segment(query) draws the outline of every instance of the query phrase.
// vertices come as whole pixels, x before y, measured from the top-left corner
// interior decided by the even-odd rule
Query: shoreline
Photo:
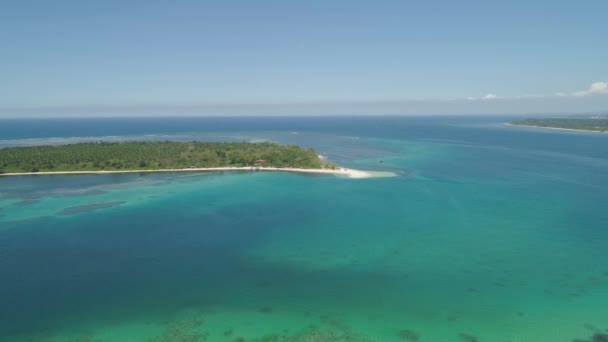
[[[569,128],[551,127],[540,126],[524,125],[508,123],[504,123],[505,125],[512,126],[516,126],[533,128],[550,129],[558,130],[573,131],[579,132],[598,133],[608,133],[608,131],[596,131],[592,130],[576,129]]]
[[[395,173],[385,172],[379,172],[367,171],[343,168],[331,169],[315,169],[293,168],[257,167],[214,167],[210,168],[196,168],[174,169],[137,170],[112,170],[106,171],[102,170],[92,171],[56,171],[34,172],[28,172],[8,173],[0,174],[0,177],[5,176],[23,176],[66,175],[104,174],[140,173],[184,172],[203,172],[226,171],[270,171],[304,173],[340,175],[350,178],[364,178],[387,177],[395,176]]]

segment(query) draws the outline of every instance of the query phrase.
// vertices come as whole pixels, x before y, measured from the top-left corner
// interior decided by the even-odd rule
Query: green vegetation
[[[540,127],[558,128],[573,129],[593,131],[604,132],[608,131],[608,119],[602,118],[548,118],[544,119],[529,119],[513,122],[510,124],[516,125],[520,125]]]
[[[314,150],[291,145],[280,145],[272,143],[169,142],[127,142],[123,143],[83,143],[70,145],[4,148],[0,149],[0,173],[19,172],[74,171],[120,170],[147,170],[198,167],[237,167],[250,166],[316,168],[335,168],[335,164],[322,162]],[[263,162],[256,163],[260,158]]]

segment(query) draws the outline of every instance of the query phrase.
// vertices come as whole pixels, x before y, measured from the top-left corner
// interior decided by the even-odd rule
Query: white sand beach
[[[0,176],[14,176],[57,175],[72,175],[95,174],[109,174],[132,173],[149,173],[172,172],[201,172],[224,171],[264,171],[287,172],[322,174],[329,174],[339,176],[344,176],[348,178],[365,178],[392,177],[397,175],[391,172],[383,172],[365,171],[345,168],[327,169],[282,168],[267,167],[215,167],[211,168],[195,168],[173,169],[139,170],[121,170],[99,171],[61,171],[39,172],[8,173],[0,174]]]

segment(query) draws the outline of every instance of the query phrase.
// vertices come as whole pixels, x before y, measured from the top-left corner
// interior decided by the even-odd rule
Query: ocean
[[[124,118],[88,119],[0,119],[0,147],[99,141],[165,140],[186,141],[272,141],[314,148],[336,164],[356,169],[395,172],[398,177],[357,179],[332,176],[273,172],[232,172],[0,177],[0,341],[83,342],[132,341],[158,342],[351,341],[561,342],[588,341],[608,333],[608,201],[608,134],[547,130],[503,125],[511,117],[377,117]]]

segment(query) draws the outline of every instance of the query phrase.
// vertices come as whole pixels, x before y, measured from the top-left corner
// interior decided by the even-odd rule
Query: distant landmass
[[[594,117],[590,118],[554,118],[532,119],[528,119],[512,122],[509,124],[514,125],[548,128],[562,129],[577,130],[599,132],[608,132],[608,118],[602,117]]]
[[[317,169],[336,169],[335,164],[322,161],[314,150],[291,145],[282,145],[266,142],[262,143],[182,142],[136,142],[102,143],[84,143],[54,146],[16,147],[0,149],[0,173],[20,173],[74,171],[104,171],[149,170],[200,168],[243,167],[263,167]]]

